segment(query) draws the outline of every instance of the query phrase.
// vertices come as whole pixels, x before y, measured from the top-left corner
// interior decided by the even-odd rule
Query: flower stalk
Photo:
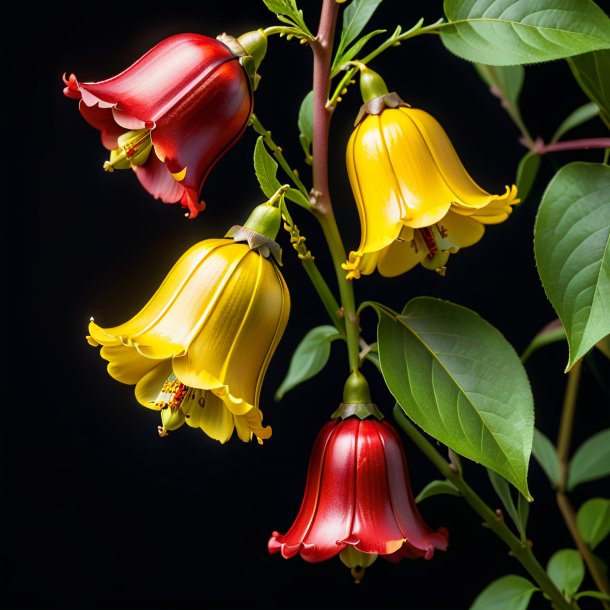
[[[528,545],[515,536],[504,522],[476,493],[467,483],[460,472],[450,465],[409,420],[397,404],[393,411],[394,418],[401,428],[443,475],[455,485],[466,502],[483,518],[485,525],[495,533],[510,549],[511,553],[522,565],[559,610],[574,610],[574,606],[568,602],[557,588],[536,558]]]

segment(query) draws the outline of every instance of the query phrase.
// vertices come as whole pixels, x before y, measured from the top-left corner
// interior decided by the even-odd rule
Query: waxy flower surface
[[[161,411],[163,425],[159,429],[161,436],[183,424],[201,428],[207,435],[223,443],[229,439],[236,428],[240,440],[249,441],[254,434],[260,442],[271,435],[270,427],[263,427],[259,398],[265,372],[287,324],[290,306],[289,291],[275,263],[244,244],[228,239],[209,239],[194,245],[175,264],[158,290],[140,312],[124,324],[109,328],[102,328],[92,321],[89,326],[89,343],[101,346],[101,356],[108,361],[108,373],[122,383],[135,384],[136,399],[144,406]]]
[[[389,423],[372,418],[361,420],[356,416],[345,419],[335,419],[325,424],[317,437],[312,451],[304,496],[297,518],[285,535],[274,531],[268,545],[270,553],[280,552],[285,559],[299,554],[308,562],[320,562],[342,553],[342,559],[347,563],[354,551],[374,556],[383,555],[394,561],[403,557],[432,557],[436,549],[445,550],[448,544],[446,530],[433,531],[425,524],[418,511],[411,491],[406,459],[399,436]]]
[[[91,125],[100,130],[103,145],[111,151],[109,160],[103,165],[106,170],[133,169],[142,185],[149,193],[167,203],[180,202],[193,218],[206,206],[200,200],[201,189],[210,170],[224,153],[242,136],[251,115],[253,103],[251,79],[239,59],[252,59],[235,39],[225,36],[226,44],[216,39],[196,34],[178,34],[163,40],[128,68],[116,76],[100,82],[79,82],[73,74],[65,80],[65,95],[79,100],[79,111]],[[266,46],[266,41],[261,33],[259,46]]]
[[[350,253],[349,261],[344,264],[348,278],[358,278],[362,274],[370,274],[377,268],[382,275],[393,276],[406,272],[418,263],[433,269],[443,270],[449,254],[479,241],[484,233],[484,225],[503,222],[510,215],[512,205],[518,203],[516,186],[508,187],[502,195],[490,194],[477,185],[464,168],[443,128],[430,114],[407,105],[394,93],[373,98],[363,105],[356,127],[348,143],[346,157],[349,179],[357,205],[361,226],[361,241],[357,250]]]

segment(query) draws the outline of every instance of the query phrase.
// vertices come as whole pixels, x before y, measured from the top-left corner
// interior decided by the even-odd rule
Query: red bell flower
[[[405,454],[398,434],[389,423],[372,418],[349,417],[345,419],[334,419],[327,423],[318,434],[312,451],[304,497],[297,518],[286,534],[273,533],[268,543],[270,553],[280,552],[287,559],[299,553],[307,562],[319,562],[339,554],[348,567],[369,566],[378,554],[393,562],[403,558],[432,557],[436,549],[445,550],[448,544],[447,531],[443,528],[435,532],[428,527],[419,514],[411,491]]]
[[[240,138],[247,126],[253,107],[252,91],[256,82],[256,69],[266,50],[266,35],[261,31],[246,33],[238,39],[223,35],[216,39],[197,34],[182,34],[171,36],[158,44],[123,72],[104,81],[82,83],[72,74],[65,82],[64,95],[80,100],[79,109],[84,118],[94,127],[100,130],[103,145],[112,152],[104,167],[107,171],[132,168],[146,190],[166,203],[180,202],[194,218],[206,205],[198,199],[208,173],[222,155]]]

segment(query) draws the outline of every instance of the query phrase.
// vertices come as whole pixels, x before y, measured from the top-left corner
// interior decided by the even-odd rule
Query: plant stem
[[[313,125],[312,158],[313,187],[310,198],[313,212],[320,223],[330,251],[337,278],[343,311],[345,318],[345,326],[350,372],[358,371],[359,365],[359,320],[356,314],[353,284],[345,278],[345,272],[340,266],[346,259],[345,249],[334,217],[329,190],[328,167],[328,154],[330,121],[332,114],[332,108],[327,108],[327,101],[330,83],[330,71],[332,55],[332,48],[339,5],[335,0],[323,0],[318,32],[314,41],[310,43],[314,57],[313,80]]]
[[[552,601],[555,607],[561,610],[574,610],[573,606],[567,601],[551,580],[532,552],[530,547],[513,534],[503,521],[476,493],[466,482],[458,471],[451,466],[409,420],[400,407],[396,404],[393,413],[398,424],[418,447],[438,469],[442,474],[456,486],[467,503],[483,518],[485,525],[491,529],[510,549],[511,553],[523,566],[544,592]]]
[[[582,369],[582,360],[576,363],[568,373],[568,379],[564,399],[557,443],[557,450],[560,466],[560,472],[556,495],[556,500],[560,511],[574,542],[585,562],[591,576],[600,592],[610,595],[610,587],[608,581],[599,568],[592,553],[584,541],[578,529],[575,512],[567,495],[567,489],[569,466],[569,457],[576,404]],[[610,606],[606,601],[600,600],[605,610],[610,610]]]
[[[588,138],[584,139],[563,141],[539,145],[534,145],[531,149],[538,154],[545,154],[547,153],[574,150],[605,148],[604,149],[610,148],[610,138]]]

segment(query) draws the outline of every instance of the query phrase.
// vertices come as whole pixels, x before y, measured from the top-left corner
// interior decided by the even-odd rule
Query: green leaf
[[[610,128],[610,78],[607,77],[610,72],[610,50],[603,50],[577,56],[568,60],[569,65],[575,78],[583,91],[589,98],[593,102],[599,107],[600,115],[606,126]]]
[[[300,190],[293,188],[289,188],[285,194],[286,198],[303,207],[310,210],[310,202]]]
[[[308,38],[314,38],[304,21],[303,16],[303,12],[297,8],[296,0],[263,0],[264,3],[270,11],[276,14],[280,21],[296,27],[304,35]]]
[[[579,599],[582,597],[590,597],[596,599],[607,601],[610,601],[610,596],[605,594],[598,591],[582,591],[574,596],[575,599]]]
[[[575,128],[599,115],[600,109],[596,103],[591,102],[581,106],[568,115],[557,129],[551,140],[551,143],[557,142],[567,132]]]
[[[547,476],[553,487],[557,487],[560,477],[560,461],[556,449],[550,440],[541,432],[535,428],[533,440],[532,452],[536,460],[542,468]]]
[[[276,400],[281,399],[287,392],[303,382],[313,377],[324,368],[330,355],[330,347],[333,340],[340,338],[340,334],[334,326],[324,325],[310,330],[303,338],[293,354],[286,377],[282,382],[275,395]]]
[[[450,51],[467,60],[492,65],[512,65],[533,63],[568,57],[582,53],[610,48],[610,20],[601,8],[590,0],[537,0],[533,2],[516,2],[512,0],[445,0],[444,8],[448,23],[439,26],[442,41]]]
[[[470,610],[525,610],[528,606],[533,593],[540,590],[535,585],[528,580],[520,576],[514,575],[507,575],[496,580],[489,584],[477,597],[470,608]]]
[[[566,335],[565,330],[559,319],[556,319],[542,328],[531,341],[524,351],[521,357],[522,362],[524,362],[536,351],[540,348],[556,342],[566,340]]]
[[[528,512],[523,509],[520,512],[514,502],[511,491],[511,487],[507,480],[489,468],[487,470],[490,480],[495,491],[517,528],[522,540],[526,539],[526,528]]]
[[[568,490],[572,490],[576,486],[582,483],[602,478],[610,475],[610,427],[597,433],[584,442],[575,452],[570,462],[568,474]]]
[[[264,143],[263,136],[259,136],[256,143],[254,151],[254,167],[256,176],[262,191],[269,198],[273,196],[281,186],[276,176],[278,165],[268,151]]]
[[[568,600],[571,600],[581,585],[585,574],[583,561],[578,551],[571,549],[563,549],[555,553],[550,559],[547,567],[547,571],[551,579]]]
[[[386,30],[376,30],[368,33],[357,41],[351,46],[340,54],[337,53],[333,61],[331,73],[331,78],[337,75],[340,71],[342,66],[355,57],[371,38],[378,35],[386,32]]]
[[[380,315],[378,330],[378,348],[383,376],[389,389],[407,415],[429,434],[455,451],[494,470],[506,478],[528,498],[527,473],[533,434],[533,400],[527,376],[513,348],[497,330],[473,311],[447,301],[420,296],[410,301],[400,315],[389,315],[383,306],[376,306]]]
[[[355,40],[366,25],[380,4],[382,0],[352,0],[343,12],[343,23],[340,40],[337,49],[337,56],[338,58],[354,39]]]
[[[600,498],[592,498],[585,502],[580,508],[577,514],[577,525],[584,541],[593,549],[610,534],[610,499]]]
[[[480,63],[476,63],[475,67],[480,76],[487,84],[495,95],[506,101],[514,108],[518,108],[518,101],[524,81],[525,71],[521,65],[511,66],[494,66]]]
[[[550,182],[542,198],[535,225],[534,247],[538,271],[548,298],[558,314],[567,333],[569,352],[568,370],[601,339],[610,333],[610,225],[610,167],[599,164],[575,162],[562,167]]]
[[[304,98],[301,103],[298,115],[298,127],[300,131],[300,135],[299,138],[304,151],[307,158],[311,158],[311,144],[313,140],[313,89]]]
[[[517,168],[516,177],[515,181],[518,189],[518,195],[523,203],[526,199],[535,183],[536,178],[541,164],[541,156],[533,151],[528,151],[521,159]]]
[[[418,503],[427,498],[438,495],[450,495],[459,496],[460,493],[456,486],[449,480],[434,480],[427,484],[420,492],[415,499],[415,502]]]

